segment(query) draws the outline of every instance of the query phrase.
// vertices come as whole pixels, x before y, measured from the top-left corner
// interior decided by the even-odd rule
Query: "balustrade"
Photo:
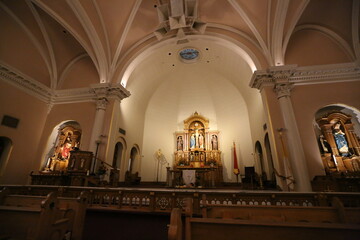
[[[170,213],[173,208],[179,208],[184,209],[184,200],[192,197],[194,213],[200,213],[202,206],[206,204],[227,205],[245,205],[288,206],[301,206],[306,207],[331,206],[332,199],[335,197],[339,198],[345,207],[360,207],[360,193],[321,192],[301,193],[296,193],[268,191],[264,192],[228,190],[222,190],[190,189],[164,189],[130,188],[103,188],[60,186],[62,187],[50,186],[0,186],[0,188],[7,187],[11,194],[32,195],[45,196],[51,192],[57,192],[59,197],[76,197],[83,191],[89,191],[88,204],[88,208],[102,208],[118,210],[150,212],[165,212]]]

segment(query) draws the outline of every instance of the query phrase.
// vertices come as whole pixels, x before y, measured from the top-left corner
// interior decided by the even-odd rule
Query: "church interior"
[[[295,239],[312,239],[323,237],[330,239],[357,239],[360,231],[360,0],[130,0],[126,1],[106,0],[0,0],[0,221],[6,223],[0,227],[0,239],[238,239],[239,235],[247,239],[288,239],[289,234]]]

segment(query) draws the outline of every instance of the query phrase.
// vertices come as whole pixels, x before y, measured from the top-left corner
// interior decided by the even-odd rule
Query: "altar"
[[[209,120],[195,112],[195,113],[184,121],[184,131],[179,131],[175,133],[176,149],[174,153],[174,160],[173,171],[168,168],[167,175],[167,184],[169,187],[184,186],[184,170],[194,170],[195,178],[194,187],[214,187],[218,185],[223,181],[222,172],[221,152],[219,149],[219,131],[214,130],[210,130],[209,124]]]

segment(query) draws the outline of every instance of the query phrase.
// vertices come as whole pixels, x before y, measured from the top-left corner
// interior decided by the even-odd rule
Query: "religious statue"
[[[349,155],[349,151],[348,144],[346,139],[345,134],[341,129],[341,124],[342,123],[338,122],[334,125],[333,132],[333,133],[337,147],[341,156],[347,156]]]
[[[195,136],[193,133],[190,138],[190,149],[191,149],[195,148],[196,141]]]
[[[70,133],[69,133],[61,148],[61,159],[64,159],[65,160],[69,158],[72,144],[71,135]]]
[[[183,141],[182,136],[179,136],[177,140],[177,149],[178,151],[182,151],[183,149]]]
[[[212,149],[213,150],[218,150],[218,145],[217,136],[216,135],[212,135],[211,141]]]
[[[204,148],[204,136],[200,133],[198,140],[199,138],[199,148]]]

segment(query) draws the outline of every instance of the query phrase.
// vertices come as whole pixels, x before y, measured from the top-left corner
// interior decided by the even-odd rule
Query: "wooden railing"
[[[177,189],[143,188],[107,188],[85,187],[57,186],[14,185],[0,186],[0,188],[7,187],[11,194],[34,195],[40,195],[45,196],[51,192],[57,192],[58,197],[78,197],[82,191],[88,191],[88,208],[101,208],[131,211],[154,212],[159,212],[170,213],[173,208],[177,208],[184,209],[186,198],[193,198],[193,210],[194,214],[201,214],[201,207],[208,204],[223,205],[229,205],[233,204],[240,205],[293,206],[315,207],[320,206],[324,207],[332,205],[333,198],[337,197],[343,203],[344,207],[360,207],[360,193],[315,192],[301,193],[290,192],[260,191],[219,190],[209,189]]]

